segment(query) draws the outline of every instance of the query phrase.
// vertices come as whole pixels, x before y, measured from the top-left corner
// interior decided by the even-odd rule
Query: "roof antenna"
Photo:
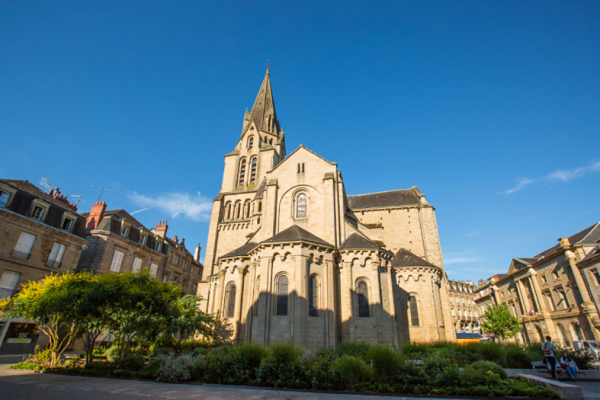
[[[94,189],[98,189],[100,190],[100,194],[98,198],[98,202],[100,202],[103,195],[105,191],[114,191],[114,190],[102,187],[96,187],[92,185],[91,187]]]
[[[70,195],[70,197],[73,197],[77,199],[77,202],[75,204],[76,206],[80,206],[78,205],[83,202],[84,203],[85,203],[82,199],[82,194],[78,194],[80,195]]]
[[[46,178],[41,178],[41,181],[38,183],[46,189],[48,194],[51,194],[52,191],[56,189],[56,187],[49,182]]]

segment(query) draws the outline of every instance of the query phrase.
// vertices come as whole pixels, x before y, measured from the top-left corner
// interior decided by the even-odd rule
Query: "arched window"
[[[286,275],[283,275],[278,278],[277,283],[277,300],[276,315],[281,316],[286,316],[288,313],[288,279]]]
[[[226,220],[230,220],[232,216],[231,213],[231,204],[229,201],[226,206],[225,217]]]
[[[236,219],[240,219],[241,215],[241,201],[240,203],[239,201],[235,203],[235,217]]]
[[[366,281],[359,281],[357,286],[358,306],[358,317],[370,317],[369,303],[368,296],[368,287]]]
[[[254,156],[251,160],[251,167],[249,184],[254,184],[256,183],[257,165],[257,158],[255,157]]]
[[[411,321],[411,326],[420,326],[419,319],[418,305],[417,298],[414,296],[410,296],[409,299],[409,305]],[[459,310],[459,317],[461,314],[461,310]]]
[[[227,289],[226,294],[227,305],[226,308],[226,318],[234,318],[235,304],[236,292],[236,288],[235,284],[230,284]]]
[[[296,201],[296,218],[306,218],[307,216],[307,197],[305,193],[301,193],[297,196]]]
[[[254,138],[252,137],[254,136],[249,136],[248,139],[247,143],[247,147],[248,149],[252,149],[253,145]]]
[[[309,316],[318,316],[318,286],[317,279],[314,275],[309,278],[308,298],[309,296]]]
[[[244,158],[240,160],[239,172],[238,177],[238,186],[243,186],[245,181],[246,167],[246,159]]]
[[[577,338],[577,340],[585,340],[584,336],[579,324],[577,323],[572,323],[572,328],[575,335],[573,336]]]

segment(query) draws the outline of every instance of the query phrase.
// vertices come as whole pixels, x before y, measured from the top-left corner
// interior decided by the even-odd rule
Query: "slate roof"
[[[230,258],[249,255],[248,254],[249,252],[259,244],[255,242],[248,242],[242,246],[220,257],[219,258],[219,259]]]
[[[513,259],[515,260],[522,263],[526,265],[530,265],[540,260],[537,258],[526,258],[520,257],[522,258],[517,258]]]
[[[435,267],[434,265],[428,262],[417,256],[411,252],[403,248],[401,248],[392,259],[392,266],[395,267],[420,266],[430,266]]]
[[[27,180],[18,180],[0,179],[0,181],[6,184],[14,187],[35,197],[61,208],[61,209],[76,213],[76,209],[77,207],[71,204],[67,201],[63,201],[55,198],[51,195],[45,192]]]
[[[568,238],[571,245],[582,244],[597,244],[600,240],[600,222],[598,222],[593,225],[581,231],[576,233]],[[547,257],[557,252],[562,247],[558,244],[554,246],[537,255],[536,254],[536,258]]]
[[[584,263],[589,261],[592,260],[600,258],[600,246],[598,246],[595,248],[582,259],[579,263]]]
[[[379,249],[379,246],[370,240],[356,233],[351,234],[340,247],[339,250],[348,249]]]
[[[350,209],[357,209],[372,208],[411,205],[419,204],[419,198],[414,189],[402,189],[400,190],[396,190],[381,192],[347,196],[348,205]]]
[[[284,230],[270,238],[262,242],[263,243],[295,242],[301,241],[318,244],[330,247],[334,247],[334,246],[302,228],[296,225],[292,225],[292,226]]]

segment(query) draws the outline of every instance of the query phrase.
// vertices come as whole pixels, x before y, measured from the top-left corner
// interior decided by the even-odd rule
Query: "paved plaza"
[[[276,399],[297,400],[302,399],[315,400],[319,399],[370,400],[415,399],[415,397],[350,395],[289,391],[269,390],[254,388],[214,385],[170,384],[142,381],[71,376],[54,374],[42,374],[24,370],[12,370],[8,367],[22,359],[17,356],[0,356],[0,400],[16,399],[23,400],[27,399],[62,400],[101,400],[114,399],[118,400],[133,399],[201,399],[205,400],[228,399],[245,399],[249,400]],[[600,400],[600,382],[577,382],[582,387],[586,400]]]

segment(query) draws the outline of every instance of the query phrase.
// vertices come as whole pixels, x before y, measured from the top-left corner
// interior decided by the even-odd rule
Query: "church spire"
[[[270,72],[268,68],[251,111],[246,117],[246,121],[255,123],[258,130],[268,132],[279,137],[279,133],[280,129],[275,108],[270,79]]]

